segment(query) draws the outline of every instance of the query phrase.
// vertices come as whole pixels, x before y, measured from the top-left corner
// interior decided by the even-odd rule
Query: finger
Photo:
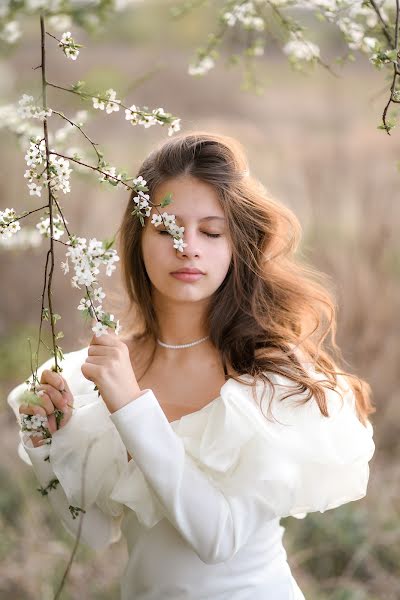
[[[88,362],[86,362],[81,365],[81,371],[85,378],[89,380],[94,382],[98,380],[99,374],[102,372],[98,370],[100,365],[98,365],[92,364]]]
[[[85,359],[85,363],[87,364],[100,365],[105,365],[109,364],[110,357],[105,355],[103,356],[89,356]]]
[[[51,385],[57,389],[60,390],[65,388],[65,382],[64,378],[60,374],[48,369],[47,369],[42,372],[41,377],[41,383],[46,383]]]
[[[107,332],[98,337],[94,334],[90,343],[90,345],[111,346],[117,346],[120,342],[120,341],[113,331],[112,332],[109,328]]]
[[[19,413],[22,414],[32,415],[36,413],[34,413],[34,408],[36,408],[32,405],[22,404],[19,407]]]
[[[51,434],[58,430],[57,429],[56,419],[54,413],[48,416],[48,428]]]
[[[62,394],[59,390],[50,385],[46,384],[42,384],[39,386],[39,390],[44,390],[51,402],[54,407],[60,409],[58,410],[63,410],[70,399],[66,393]],[[54,412],[54,409],[49,412]],[[45,396],[45,394],[42,395]],[[46,409],[46,404],[45,407]]]
[[[30,405],[25,404],[21,404],[19,407],[19,414],[36,415],[34,414],[40,415],[44,417],[46,417],[46,412],[44,408],[39,406],[30,404]]]
[[[47,392],[47,389],[44,393],[39,395],[40,401],[40,405],[35,405],[41,407],[45,410],[45,411],[47,415],[49,415],[53,413],[55,409],[55,407],[52,401],[50,396]]]
[[[109,354],[110,350],[110,348],[106,346],[95,345],[91,345],[88,349],[88,356],[93,356],[95,355],[100,356],[104,356]]]

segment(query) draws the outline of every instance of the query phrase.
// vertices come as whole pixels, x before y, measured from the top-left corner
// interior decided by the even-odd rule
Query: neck
[[[161,306],[156,307],[156,312],[160,330],[159,339],[164,343],[174,345],[178,345],[190,343],[210,335],[203,321],[204,311],[204,302],[180,303],[172,302],[174,303],[165,303]],[[163,348],[159,346],[160,349],[167,351],[172,349]],[[198,346],[208,343],[207,339]],[[182,348],[182,352],[186,350]]]

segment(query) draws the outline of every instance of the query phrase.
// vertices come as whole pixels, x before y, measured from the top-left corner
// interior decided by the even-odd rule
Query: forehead
[[[175,215],[177,220],[203,220],[213,223],[222,223],[224,218],[224,214],[217,191],[212,185],[188,176],[166,180],[158,186],[151,200],[157,204],[159,204],[167,194],[171,194],[171,203],[164,208],[158,210],[164,210]]]

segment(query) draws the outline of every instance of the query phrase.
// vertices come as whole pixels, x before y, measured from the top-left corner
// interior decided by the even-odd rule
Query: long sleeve
[[[203,562],[210,564],[225,561],[232,557],[254,532],[261,522],[274,517],[273,511],[253,495],[248,497],[244,493],[239,496],[225,496],[196,465],[186,453],[182,440],[174,433],[157,400],[152,391],[148,390],[145,394],[110,415],[126,447],[145,477],[153,492],[159,501],[165,515],[196,552]]]
[[[302,519],[307,512],[327,510],[365,496],[369,474],[368,463],[373,454],[372,426],[365,428],[357,419],[354,409],[354,399],[347,390],[344,407],[339,411],[333,391],[327,393],[334,416],[327,418],[322,416],[315,402],[305,406],[281,405],[281,416],[289,416],[287,426],[266,421],[256,405],[249,401],[247,388],[230,379],[221,390],[221,397],[199,411],[183,417],[179,422],[169,423],[152,390],[146,390],[143,395],[110,415],[126,447],[133,459],[113,490],[112,497],[135,510],[141,522],[151,526],[164,517],[170,521],[203,562],[210,564],[230,560],[266,520],[292,515]]]
[[[52,480],[57,479],[59,483],[53,488],[48,490],[46,497],[67,531],[75,537],[78,529],[81,512],[74,520],[68,506],[74,506],[84,509],[80,541],[95,550],[100,550],[117,541],[121,535],[120,524],[124,506],[110,499],[110,493],[127,462],[126,450],[115,428],[109,418],[109,412],[104,403],[93,389],[93,384],[83,377],[80,367],[87,353],[87,347],[82,350],[65,354],[63,365],[63,376],[67,380],[74,398],[74,411],[67,425],[53,433],[51,444],[34,448],[28,435],[20,429],[19,434],[18,456],[27,464],[31,466],[41,487],[46,489]],[[13,410],[19,425],[19,397],[28,388],[24,382],[11,390],[6,400]],[[39,377],[44,369],[51,368],[51,358],[38,368]]]

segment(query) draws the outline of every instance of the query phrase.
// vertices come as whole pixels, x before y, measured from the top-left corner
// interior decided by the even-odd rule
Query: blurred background
[[[77,61],[67,60],[55,43],[48,39],[48,80],[63,86],[84,79],[89,90],[103,91],[113,87],[125,105],[160,107],[182,119],[182,131],[201,129],[237,137],[247,150],[251,174],[259,178],[272,195],[294,211],[303,226],[302,254],[314,265],[330,276],[339,307],[337,339],[350,370],[370,382],[377,412],[370,418],[375,430],[376,453],[370,464],[371,472],[367,497],[323,514],[311,513],[304,520],[282,519],[289,564],[307,600],[395,600],[400,598],[400,534],[399,339],[400,275],[399,140],[396,128],[390,136],[377,128],[387,98],[388,80],[371,66],[363,54],[343,67],[333,66],[336,77],[320,66],[307,75],[293,71],[277,45],[272,43],[257,61],[257,77],[265,88],[261,96],[243,90],[242,68],[224,68],[224,59],[240,49],[240,37],[231,36],[215,69],[200,79],[186,74],[198,46],[205,44],[208,32],[216,30],[216,7],[211,4],[173,21],[168,10],[180,2],[145,0],[128,13],[110,18],[102,31],[89,34],[75,26],[71,34],[84,46]],[[39,247],[0,249],[0,433],[3,445],[0,472],[0,599],[52,599],[74,544],[39,493],[34,473],[17,455],[17,423],[5,400],[10,390],[30,375],[30,346],[36,350],[47,239]],[[124,111],[108,114],[92,110],[90,103],[61,90],[49,89],[48,105],[71,115],[82,109],[92,113],[85,129],[112,164],[134,176],[140,164],[155,144],[167,138],[167,127],[132,127],[124,118]],[[116,231],[128,200],[128,192],[98,183],[97,179],[75,171],[71,178],[72,192],[59,198],[71,231],[82,237],[111,238]],[[80,547],[62,599],[119,600],[118,580],[127,558],[123,539],[101,555]],[[24,20],[24,35],[14,49],[5,50],[0,59],[0,105],[15,102],[24,93],[40,97],[40,42],[39,18]],[[24,155],[13,134],[2,128],[0,142],[0,208],[13,207],[17,212],[42,206],[47,200],[27,194]],[[53,305],[62,318],[57,325],[66,335],[60,343],[65,353],[88,345],[92,333],[76,308],[83,293],[70,285],[70,275],[64,275],[59,265],[65,258],[65,247],[55,244],[57,263],[53,279]],[[344,44],[335,28],[315,22],[313,40],[321,45],[326,63],[346,52]],[[119,269],[110,277],[98,277],[106,292],[120,293]],[[35,227],[38,212],[21,221],[21,227]],[[71,135],[71,145],[91,150],[77,134]],[[50,356],[44,350],[40,364]]]

